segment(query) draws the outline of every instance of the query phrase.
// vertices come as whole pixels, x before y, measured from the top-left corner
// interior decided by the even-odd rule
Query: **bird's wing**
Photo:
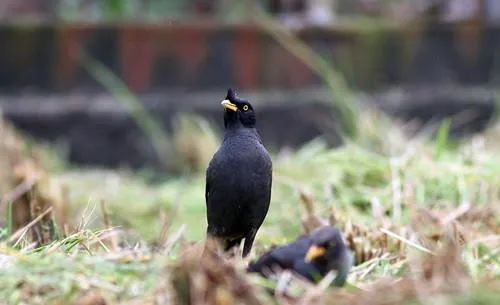
[[[247,271],[252,272],[257,272],[264,276],[268,276],[269,274],[267,273],[272,273],[273,269],[277,266],[282,267],[278,261],[272,256],[272,250],[263,254],[257,261],[253,262],[250,263],[247,268]]]
[[[209,192],[209,182],[207,178],[205,188],[205,198],[206,202],[208,202]]]
[[[212,158],[207,168],[205,178],[206,182],[205,187],[205,199],[208,204],[208,200],[210,193],[210,183],[213,179],[214,174],[214,165],[211,163],[214,163]]]
[[[315,264],[305,262],[304,260],[298,260],[294,262],[293,270],[296,273],[312,282],[316,282],[322,278],[322,275]]]
[[[303,259],[307,250],[309,243],[310,243],[306,236],[305,236],[293,242],[292,243],[276,247],[263,254],[257,261],[250,263],[247,270],[250,272],[257,272],[265,276],[269,276],[266,274],[276,270],[276,268],[287,269],[293,269],[296,261]]]
[[[297,260],[303,260],[310,244],[310,241],[307,236],[303,236],[291,243],[277,248],[272,251],[271,254],[276,261],[280,263],[284,268],[293,268],[294,262]]]

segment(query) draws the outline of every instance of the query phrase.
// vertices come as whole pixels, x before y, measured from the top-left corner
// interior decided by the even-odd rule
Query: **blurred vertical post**
[[[59,0],[46,0],[45,5],[45,7],[46,17],[49,22],[53,23],[57,22],[58,18],[58,12],[59,4]]]

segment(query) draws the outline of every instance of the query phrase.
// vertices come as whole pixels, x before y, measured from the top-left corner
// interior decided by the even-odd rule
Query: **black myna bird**
[[[226,98],[221,103],[224,108],[224,122],[225,130],[223,142],[209,163],[206,173],[206,188],[205,193],[208,225],[207,234],[222,241],[224,251],[240,246],[242,240],[245,238],[242,256],[246,257],[250,252],[257,232],[262,224],[268,211],[271,197],[272,173],[272,159],[264,146],[256,129],[256,117],[253,107],[247,100],[237,97],[232,89],[228,89]]]
[[[260,273],[263,277],[268,277],[274,273],[277,269],[285,270],[286,269],[290,270],[314,283],[318,282],[331,270],[337,270],[337,275],[333,282],[334,286],[343,286],[354,261],[352,253],[343,240],[341,232],[336,228],[332,226],[326,226],[318,228],[309,235],[303,235],[290,244],[275,247],[266,253],[256,261],[249,264],[247,271]]]

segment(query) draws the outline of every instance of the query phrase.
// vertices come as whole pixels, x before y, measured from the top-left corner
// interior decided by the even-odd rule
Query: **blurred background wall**
[[[405,120],[414,119],[425,122],[466,112],[465,121],[457,124],[455,133],[462,134],[483,128],[492,115],[499,65],[497,60],[500,47],[500,1],[490,0],[264,0],[257,1],[200,0],[0,0],[0,103],[4,116],[26,132],[40,139],[63,144],[69,160],[81,164],[142,167],[159,163],[151,143],[119,100],[120,93],[133,95],[170,131],[176,114],[183,112],[198,113],[221,128],[222,113],[219,104],[229,86],[258,104],[259,128],[267,144],[275,150],[286,146],[295,147],[325,133],[332,146],[340,143],[338,126],[332,127],[339,120],[338,113],[328,111],[331,103],[344,97],[326,88],[324,79],[264,25],[258,12],[263,9],[274,22],[298,37],[338,71],[360,99]],[[124,81],[124,86],[105,82],[102,74],[111,73]]]

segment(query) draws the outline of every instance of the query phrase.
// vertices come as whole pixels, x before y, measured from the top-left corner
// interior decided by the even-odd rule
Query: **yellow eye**
[[[244,111],[247,111],[249,109],[248,105],[244,105],[243,108]]]

